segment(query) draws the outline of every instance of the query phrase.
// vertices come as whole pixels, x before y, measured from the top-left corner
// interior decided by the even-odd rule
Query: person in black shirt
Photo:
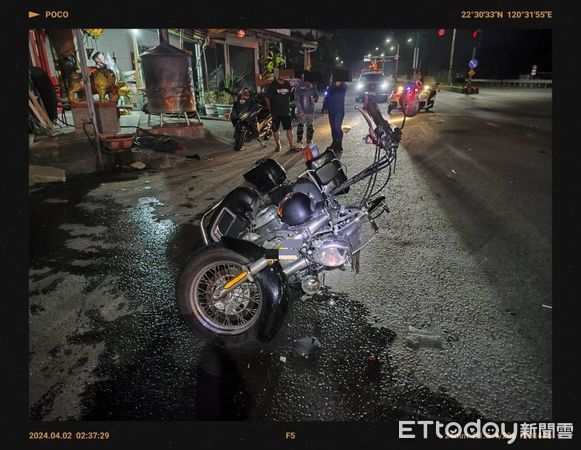
[[[347,90],[347,86],[345,82],[332,81],[331,85],[327,88],[327,94],[324,101],[322,110],[324,114],[328,112],[332,138],[332,143],[330,147],[337,152],[343,152],[342,143],[343,135],[342,124],[345,113],[345,95]]]
[[[266,91],[265,101],[268,108],[271,112],[272,118],[272,126],[276,147],[275,151],[281,151],[281,143],[279,129],[281,123],[286,132],[290,150],[294,150],[292,126],[290,111],[290,106],[291,86],[289,82],[281,77],[275,68],[276,78],[268,87]]]

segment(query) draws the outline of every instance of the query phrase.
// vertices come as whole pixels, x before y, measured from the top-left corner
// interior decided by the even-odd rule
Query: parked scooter
[[[405,84],[401,84],[395,89],[392,92],[389,99],[388,110],[388,115],[395,109],[401,109],[402,104],[402,100],[404,93],[409,93],[413,91],[419,100],[419,107],[418,111],[425,110],[423,111],[428,111],[433,108],[436,96],[439,91],[439,83],[437,83],[433,86],[428,85],[424,85],[418,82],[411,82],[411,81]]]
[[[419,94],[419,110],[429,111],[433,108],[435,100],[436,95],[439,90],[439,83],[435,83],[435,86],[426,85],[422,85]]]
[[[270,113],[266,108],[264,102],[264,95],[255,93],[247,88],[243,88],[238,94],[228,89],[224,89],[236,98],[231,111],[230,119],[234,127],[234,150],[238,151],[242,149],[244,143],[256,139],[263,145],[262,141],[268,139],[272,134],[272,117]]]
[[[313,295],[320,290],[322,282],[319,276],[325,271],[349,268],[358,273],[361,251],[379,231],[374,219],[387,210],[381,188],[376,189],[378,173],[387,169],[385,186],[392,172],[402,134],[401,128],[393,128],[382,116],[377,104],[366,99],[365,109],[357,108],[369,125],[365,141],[374,147],[374,158],[370,165],[349,179],[331,148],[317,155],[310,146],[304,153],[307,170],[292,183],[286,182],[286,172],[275,160],[268,158],[259,161],[243,177],[255,187],[237,187],[204,213],[200,222],[204,245],[193,254],[183,267],[177,281],[177,302],[183,316],[191,329],[212,343],[223,346],[238,345],[254,341],[267,342],[272,339],[282,324],[287,313],[290,300],[288,289],[290,283],[299,283],[305,293]],[[368,183],[363,195],[350,204],[340,203],[337,197],[348,192],[351,186],[364,180]],[[403,102],[404,119],[417,113],[417,96],[407,95]]]

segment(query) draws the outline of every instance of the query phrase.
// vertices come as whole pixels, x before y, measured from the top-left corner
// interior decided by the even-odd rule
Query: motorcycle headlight
[[[319,243],[315,243],[315,250],[313,255],[314,261],[323,266],[332,268],[341,266],[348,262],[351,251],[349,244],[343,240],[337,239],[330,239]]]
[[[429,85],[425,85],[424,88],[424,90],[429,90],[430,88],[430,86]]]
[[[403,92],[403,86],[399,86],[397,90],[399,91],[397,92],[401,92],[399,93]]]
[[[356,87],[359,91],[360,90],[364,88],[364,84],[362,83],[358,83]]]

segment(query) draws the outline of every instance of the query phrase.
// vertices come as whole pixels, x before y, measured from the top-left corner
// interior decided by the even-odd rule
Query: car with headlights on
[[[366,94],[377,102],[383,101],[383,102],[387,101],[389,94],[389,82],[386,76],[381,71],[367,71],[362,72],[355,86],[355,101],[363,101]]]

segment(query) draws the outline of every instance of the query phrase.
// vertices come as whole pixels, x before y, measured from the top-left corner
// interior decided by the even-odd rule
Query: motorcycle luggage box
[[[243,176],[245,180],[251,183],[259,190],[264,193],[267,193],[271,191],[286,180],[286,171],[276,160],[269,158],[263,158],[255,163],[254,167],[247,171]]]
[[[260,203],[260,195],[253,189],[246,187],[237,187],[225,196],[220,205],[213,214],[210,223],[210,232],[213,238],[218,239],[223,236],[228,236],[236,238],[248,227],[253,217],[257,214]]]
[[[309,170],[315,170],[327,163],[335,159],[336,159],[336,155],[332,148],[328,148],[317,157],[310,160],[306,162],[306,165]]]
[[[313,172],[314,177],[317,182],[320,186],[324,186],[330,183],[339,173],[342,170],[340,162],[336,159],[335,159],[324,164]]]

